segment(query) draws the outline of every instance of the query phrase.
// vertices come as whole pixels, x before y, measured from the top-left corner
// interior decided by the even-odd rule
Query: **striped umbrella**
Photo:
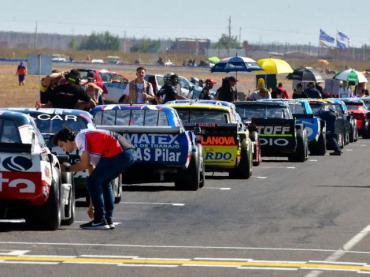
[[[346,81],[351,81],[357,83],[359,83],[368,82],[367,78],[360,72],[353,69],[347,69],[334,75],[333,79],[341,80]]]

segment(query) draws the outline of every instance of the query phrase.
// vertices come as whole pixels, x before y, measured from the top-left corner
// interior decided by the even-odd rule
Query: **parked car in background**
[[[55,62],[67,62],[67,57],[63,54],[52,54],[52,61]]]
[[[359,134],[364,138],[370,138],[370,132],[369,127],[370,127],[369,123],[370,119],[370,113],[364,102],[361,98],[342,98],[341,100],[345,103],[349,113],[353,115],[354,115],[355,118],[357,122],[357,128],[358,134]]]
[[[193,84],[188,80],[185,77],[179,76],[179,83],[177,87],[177,90],[179,94],[188,98],[192,98],[192,91],[194,87],[194,84]],[[147,74],[144,79],[152,84],[154,93],[157,93],[164,84],[165,82],[165,77],[164,75],[152,74]]]
[[[95,74],[96,79],[95,83],[101,88],[103,89],[103,93],[102,97],[104,102],[108,104],[109,103],[118,103],[123,100],[124,91],[129,81],[129,79],[123,75],[117,72],[105,70],[101,70],[95,69],[94,70],[88,69],[78,69],[80,73],[80,78],[82,82],[87,82],[87,73],[92,70]]]
[[[61,173],[59,160],[50,150],[47,146],[32,117],[25,114],[6,110],[0,110],[0,178],[1,182],[0,191],[0,218],[7,219],[15,219],[24,218],[28,224],[39,224],[45,228],[51,230],[57,230],[61,224],[70,225],[74,222],[75,212],[75,198],[72,175],[68,172]]]

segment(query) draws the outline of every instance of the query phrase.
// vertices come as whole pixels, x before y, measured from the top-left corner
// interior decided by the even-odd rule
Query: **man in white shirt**
[[[136,71],[136,75],[137,77],[136,79],[129,82],[129,83],[126,87],[124,93],[125,97],[123,103],[144,104],[149,103],[149,101],[154,100],[154,96],[153,89],[151,83],[147,82],[144,78],[146,74],[146,69],[143,67],[138,67]]]

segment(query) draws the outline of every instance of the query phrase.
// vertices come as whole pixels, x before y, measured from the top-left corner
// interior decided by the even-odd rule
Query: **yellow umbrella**
[[[263,71],[259,71],[263,73],[280,74],[289,73],[293,72],[293,70],[289,64],[285,61],[280,59],[270,58],[264,58],[266,59],[261,59],[257,60],[257,62],[263,69]]]
[[[327,60],[323,59],[319,59],[318,62],[325,65],[328,65],[329,63]]]

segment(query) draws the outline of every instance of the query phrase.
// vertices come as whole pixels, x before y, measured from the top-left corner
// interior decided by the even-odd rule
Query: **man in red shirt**
[[[277,88],[272,94],[272,98],[291,99],[290,98],[290,97],[288,93],[284,87],[283,87],[282,83],[279,83]]]
[[[81,229],[101,230],[112,229],[115,227],[112,220],[114,204],[112,185],[111,181],[131,166],[135,160],[135,153],[134,148],[123,136],[109,131],[101,130],[84,129],[76,134],[69,128],[65,127],[53,137],[53,142],[54,146],[58,146],[65,152],[70,153],[77,149],[80,155],[80,161],[74,165],[64,164],[61,165],[61,171],[68,172],[83,171],[88,169],[90,174],[87,179],[87,187],[91,200],[90,206],[88,212],[89,216],[93,208],[93,221],[80,225]]]
[[[24,66],[23,62],[19,62],[21,63],[18,65],[16,74],[18,77],[19,82],[19,86],[24,86],[25,82],[25,77],[27,73],[27,69],[25,65]]]

